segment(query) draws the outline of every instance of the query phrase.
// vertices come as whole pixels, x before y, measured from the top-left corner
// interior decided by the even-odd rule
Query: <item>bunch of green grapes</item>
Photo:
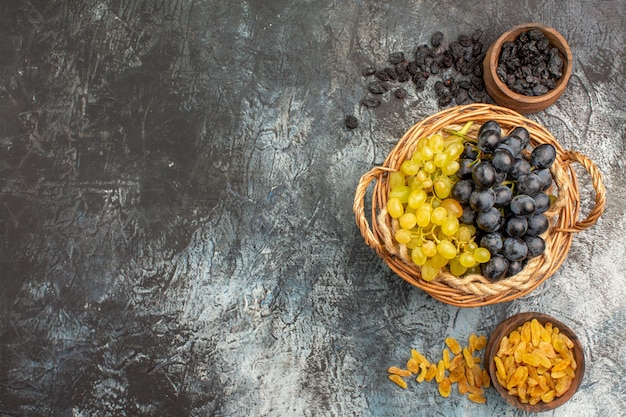
[[[458,160],[464,149],[462,136],[469,130],[471,123],[467,123],[456,135],[441,131],[420,139],[412,156],[401,164],[400,170],[390,173],[389,180],[390,188],[387,205],[387,210],[390,216],[398,221],[398,227],[395,233],[395,240],[410,249],[412,261],[421,268],[422,278],[427,281],[433,280],[445,266],[455,277],[468,273],[480,273],[479,264],[489,261],[491,252],[479,246],[474,240],[476,230],[473,225],[466,225],[458,222],[464,210],[458,201],[449,197],[453,186],[458,179],[456,173],[460,167]]]

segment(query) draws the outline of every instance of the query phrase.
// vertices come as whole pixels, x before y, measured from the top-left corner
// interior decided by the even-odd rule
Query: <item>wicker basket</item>
[[[591,160],[577,152],[564,150],[548,130],[511,109],[485,104],[473,104],[451,108],[428,117],[408,130],[387,157],[382,166],[375,167],[360,178],[356,191],[353,208],[358,226],[364,239],[393,271],[406,281],[445,303],[461,307],[475,307],[509,301],[530,293],[554,273],[562,264],[571,246],[573,234],[592,226],[604,211],[605,191],[600,171]],[[469,121],[475,121],[474,129],[489,120],[497,120],[502,127],[503,134],[518,126],[526,127],[531,136],[531,144],[536,146],[542,143],[550,143],[556,148],[557,158],[551,169],[554,182],[552,193],[558,197],[556,203],[546,214],[550,220],[550,228],[542,236],[546,242],[546,249],[543,255],[532,259],[521,272],[513,276],[493,283],[480,275],[457,277],[443,271],[435,280],[428,282],[421,278],[420,268],[412,262],[407,248],[395,242],[393,238],[397,224],[386,211],[388,191],[388,173],[398,170],[403,161],[411,155],[419,139],[439,131],[445,127],[459,126]],[[577,178],[573,166],[574,161],[581,164],[590,174],[596,196],[595,204],[585,219],[579,221],[580,209],[580,198]],[[366,217],[364,207],[367,188],[375,180],[372,198],[371,227]]]

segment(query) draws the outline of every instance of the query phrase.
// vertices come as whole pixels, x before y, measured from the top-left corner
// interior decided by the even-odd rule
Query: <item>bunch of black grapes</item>
[[[481,274],[492,281],[512,276],[520,272],[529,260],[542,254],[547,244],[541,236],[549,228],[549,220],[544,213],[548,210],[551,204],[551,198],[546,192],[552,184],[550,169],[556,158],[556,150],[552,144],[531,145],[529,131],[523,127],[516,127],[507,136],[502,136],[502,129],[498,122],[492,120],[485,123],[479,129],[477,141],[466,141],[464,151],[459,162],[461,167],[457,173],[459,180],[453,187],[451,195],[463,205],[463,214],[459,221],[476,227],[476,240],[480,246],[488,249],[491,254],[491,260],[481,266]]]

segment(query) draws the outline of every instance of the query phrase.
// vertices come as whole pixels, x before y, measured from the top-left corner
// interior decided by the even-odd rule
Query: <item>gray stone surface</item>
[[[472,333],[488,334],[499,321],[516,312],[535,310],[554,315],[576,330],[585,348],[587,368],[582,387],[570,402],[546,416],[621,416],[626,408],[625,179],[625,2],[457,1],[216,1],[3,1],[0,5],[0,411],[0,416],[451,416],[523,416],[489,389],[486,406],[474,404],[457,394],[441,399],[434,384],[412,385],[404,392],[387,380],[386,367],[403,364],[413,347],[435,357],[447,335],[465,339]],[[432,88],[368,111],[359,105],[365,90],[362,68],[382,65],[392,51],[412,52],[436,30],[443,30],[448,40],[480,26],[487,44],[508,28],[528,20],[556,27],[570,43],[575,59],[572,79],[564,96],[553,107],[529,117],[544,124],[565,147],[587,154],[603,172],[607,190],[606,213],[593,227],[576,235],[565,263],[555,275],[530,295],[509,303],[463,310],[439,302],[395,276],[363,241],[353,219],[352,200],[359,176],[382,161],[406,129],[439,109]],[[594,198],[588,175],[580,170],[583,213]],[[344,114],[356,114],[361,126],[352,132],[343,127]]]

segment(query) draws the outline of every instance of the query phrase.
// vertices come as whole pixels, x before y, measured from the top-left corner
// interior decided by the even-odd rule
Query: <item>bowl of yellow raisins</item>
[[[485,352],[485,365],[489,372],[493,386],[508,403],[522,410],[533,412],[547,411],[561,406],[575,394],[583,379],[585,364],[583,348],[579,339],[571,329],[553,317],[542,313],[527,312],[517,314],[501,322],[495,329],[489,339]]]

